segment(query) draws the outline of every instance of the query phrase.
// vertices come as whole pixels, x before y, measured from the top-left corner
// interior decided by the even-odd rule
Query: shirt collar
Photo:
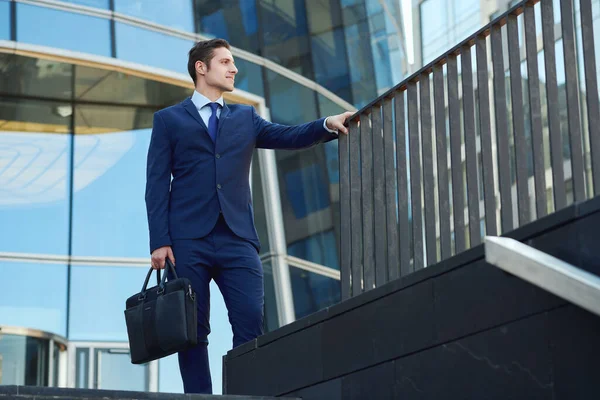
[[[195,90],[191,98],[191,100],[194,104],[198,111],[199,110],[201,109],[205,106],[212,102],[202,94]],[[223,106],[223,97],[222,96],[214,102],[218,103],[222,108]]]

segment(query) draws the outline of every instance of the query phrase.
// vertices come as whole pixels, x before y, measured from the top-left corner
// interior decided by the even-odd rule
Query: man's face
[[[204,76],[207,86],[211,86],[218,90],[230,92],[234,90],[234,80],[238,70],[235,65],[231,51],[224,47],[214,49],[214,57],[210,61],[210,69],[204,69]]]

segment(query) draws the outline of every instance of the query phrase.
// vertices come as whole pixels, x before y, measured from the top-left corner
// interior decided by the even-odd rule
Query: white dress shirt
[[[212,111],[209,105],[211,102],[209,99],[195,90],[192,96],[191,100],[194,104],[207,128],[208,126],[208,121],[211,115],[212,115]],[[221,110],[223,106],[223,98],[222,96],[214,102],[218,103],[221,106],[216,110],[217,118],[221,118],[220,117]],[[328,128],[326,124],[327,118],[324,121],[323,126],[328,132],[338,134],[337,130],[333,130]]]
[[[199,113],[207,128],[208,126],[209,119],[212,114],[212,110],[209,104],[212,103],[208,98],[201,94],[197,91],[194,91],[191,99]],[[223,98],[222,96],[214,102],[218,103],[221,106],[216,109],[217,118],[220,118],[221,110],[223,106]]]

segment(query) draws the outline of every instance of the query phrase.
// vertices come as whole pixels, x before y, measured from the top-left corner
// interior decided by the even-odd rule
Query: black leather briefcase
[[[136,364],[141,364],[164,357],[189,348],[197,344],[197,317],[196,296],[192,288],[191,283],[188,278],[178,278],[171,261],[167,258],[166,265],[175,279],[167,280],[167,272],[160,280],[160,270],[157,270],[157,286],[147,288],[153,269],[148,272],[141,292],[129,297],[126,302],[125,317],[130,347],[131,363]]]

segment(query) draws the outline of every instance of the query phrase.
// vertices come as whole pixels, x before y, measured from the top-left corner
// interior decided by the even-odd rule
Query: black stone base
[[[316,313],[232,350],[225,358],[225,392],[275,396],[290,395],[309,399],[557,399],[600,399],[600,386],[597,381],[600,352],[600,318],[485,262],[482,245],[450,259]],[[575,205],[516,230],[507,235],[598,275],[600,266],[600,197]]]
[[[48,400],[52,399],[59,400],[81,400],[85,399],[96,400],[104,399],[123,400],[206,400],[212,399],[217,400],[267,400],[274,399],[273,397],[234,395],[217,395],[181,394],[159,393],[124,391],[80,389],[57,388],[30,386],[0,385],[0,400],[16,399],[25,400],[23,399]],[[293,399],[294,396],[285,398]]]

